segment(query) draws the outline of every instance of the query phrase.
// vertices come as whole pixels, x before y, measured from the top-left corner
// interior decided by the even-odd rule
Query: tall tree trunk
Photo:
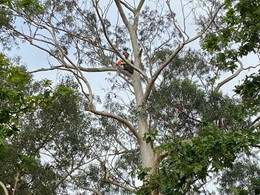
[[[142,90],[140,74],[138,73],[137,72],[134,76],[133,80],[136,103],[138,115],[138,131],[140,139],[139,141],[140,149],[141,154],[142,164],[144,167],[148,167],[152,168],[153,167],[154,157],[154,152],[152,148],[150,143],[146,143],[146,142],[143,138],[146,132],[147,134],[149,130],[147,119],[147,115],[145,109],[145,105],[143,105],[143,90]]]
[[[142,164],[143,167],[151,169],[149,173],[150,174],[151,174],[155,173],[158,167],[158,165],[156,162],[156,156],[154,151],[150,143],[147,143],[144,139],[144,135],[149,132],[148,121],[146,111],[146,106],[143,101],[143,97],[144,97],[141,80],[141,77],[139,73],[135,73],[133,76],[133,82],[134,90],[136,101],[136,107],[138,115],[138,125],[139,143],[141,156]],[[140,59],[140,56],[136,55],[135,56],[136,61],[135,65],[139,68],[141,63]],[[157,195],[159,194],[158,190],[154,190],[151,195]]]

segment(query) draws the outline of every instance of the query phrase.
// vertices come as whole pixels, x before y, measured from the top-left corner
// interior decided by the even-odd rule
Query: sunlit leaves
[[[20,68],[10,66],[8,59],[6,59],[4,55],[1,54],[0,59],[0,82],[1,80],[0,89],[0,129],[2,137],[1,136],[2,142],[3,147],[7,144],[4,144],[5,136],[9,137],[18,131],[17,127],[19,123],[17,119],[27,108],[27,104],[24,96],[26,89],[28,83],[30,79],[30,76]]]

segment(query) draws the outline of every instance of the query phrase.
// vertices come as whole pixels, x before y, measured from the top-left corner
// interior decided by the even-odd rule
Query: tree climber
[[[120,59],[116,62],[117,67],[118,66],[124,70],[125,70],[131,74],[132,75],[134,71],[134,68],[126,63],[124,60]],[[127,48],[124,48],[123,51],[123,56],[124,56],[126,61],[132,64],[133,64],[133,61],[128,59],[129,57],[129,53],[127,52]]]

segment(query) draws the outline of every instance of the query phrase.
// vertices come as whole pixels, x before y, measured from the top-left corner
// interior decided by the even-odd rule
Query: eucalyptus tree
[[[222,168],[231,165],[238,153],[258,144],[256,140],[259,135],[249,127],[258,127],[248,121],[243,122],[245,116],[235,115],[240,112],[240,107],[236,101],[221,94],[220,88],[234,78],[243,70],[242,63],[239,58],[249,53],[242,52],[234,57],[227,44],[231,40],[226,40],[225,31],[227,25],[234,27],[228,35],[237,32],[236,25],[244,25],[243,21],[238,20],[238,24],[231,21],[233,14],[241,13],[233,8],[240,8],[239,1],[152,1],[113,1],[103,2],[97,0],[85,1],[70,0],[54,1],[47,0],[42,2],[42,6],[35,8],[29,4],[30,11],[12,6],[9,11],[13,20],[24,24],[6,25],[5,27],[11,35],[29,43],[33,46],[47,53],[51,59],[50,67],[44,67],[31,73],[58,69],[72,73],[80,86],[83,94],[87,100],[84,107],[89,112],[101,118],[94,123],[96,132],[90,142],[95,141],[95,164],[90,164],[86,170],[82,170],[77,176],[70,174],[75,184],[83,189],[99,194],[121,189],[120,193],[125,193],[137,190],[137,176],[144,181],[144,186],[138,191],[142,194],[152,193],[156,195],[160,192],[166,194],[198,191],[205,182],[210,168],[214,173]],[[92,87],[86,73],[91,73],[97,76],[101,72],[107,72],[107,82],[111,83],[105,91],[104,99],[98,97],[98,90]],[[188,49],[189,45],[196,44],[200,39],[205,40],[203,45],[213,56],[203,56]],[[132,75],[114,65],[117,58],[122,58],[130,66],[135,69]],[[125,46],[131,49],[134,63],[130,63],[122,56],[121,51]],[[229,77],[218,83],[220,75],[228,71],[232,73],[236,70],[236,63],[242,67]],[[230,16],[227,23],[220,22],[224,15]],[[138,163],[142,165],[137,174]],[[259,4],[255,3],[254,6],[259,10]],[[216,48],[219,53],[213,55]],[[5,33],[0,36],[5,39]],[[256,35],[259,30],[255,27]]]

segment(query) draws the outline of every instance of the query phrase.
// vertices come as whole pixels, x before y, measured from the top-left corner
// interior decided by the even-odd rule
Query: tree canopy
[[[12,49],[13,44],[20,45],[22,41],[29,43],[32,47],[48,54],[45,67],[32,66],[35,70],[28,72],[18,67],[9,67],[9,62],[3,55],[1,59],[2,69],[1,76],[1,127],[8,127],[8,134],[1,134],[2,146],[9,145],[11,153],[4,157],[10,166],[7,173],[0,177],[0,181],[16,189],[17,194],[47,192],[51,194],[83,192],[97,194],[185,194],[206,193],[204,187],[211,178],[223,175],[236,168],[236,163],[241,155],[251,156],[259,147],[259,66],[259,62],[244,62],[242,57],[259,54],[259,23],[260,3],[252,0],[202,1],[109,1],[45,0],[40,2],[24,0],[20,1],[1,1],[0,37],[4,49]],[[32,81],[31,75],[54,70],[68,72],[73,78],[65,78],[54,86],[50,80]],[[254,71],[245,76],[244,81],[234,88],[236,95],[232,96],[221,90],[223,86],[228,84],[247,70]],[[105,77],[106,89],[97,89],[90,81],[90,75],[94,75],[98,82],[101,74]],[[19,161],[28,161],[32,156],[36,161],[33,169],[18,166],[10,162]],[[116,62],[120,58],[135,71],[131,75],[121,66],[117,66]],[[122,53],[126,47],[133,61],[125,59]],[[16,187],[12,184],[16,175]],[[223,187],[223,192],[232,192]],[[19,134],[13,134],[19,129]]]

